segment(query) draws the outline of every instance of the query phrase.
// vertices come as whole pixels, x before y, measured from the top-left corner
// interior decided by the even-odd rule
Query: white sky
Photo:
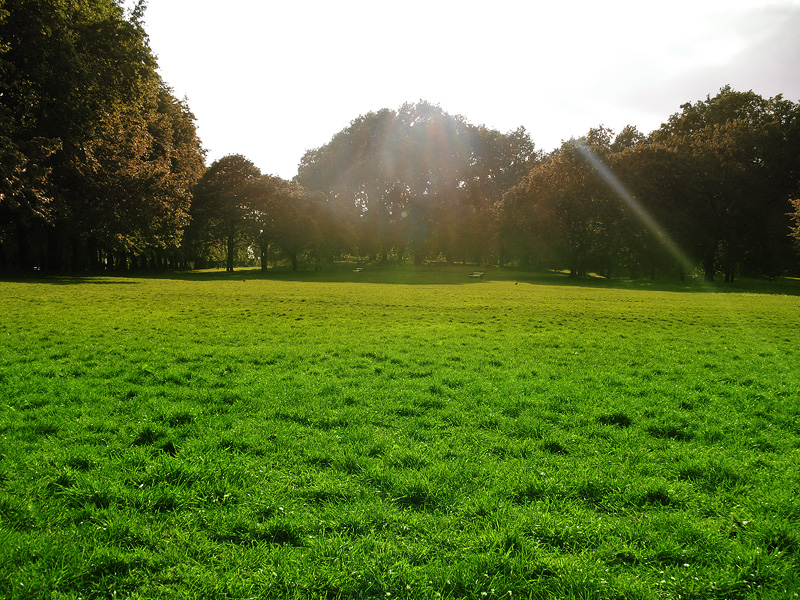
[[[505,132],[524,125],[538,148],[547,151],[601,123],[617,132],[629,122],[649,134],[685,103],[701,100],[728,84],[738,91],[752,90],[768,98],[780,93],[792,101],[800,101],[800,0],[482,0],[407,0],[391,2],[364,0],[149,0],[144,21],[163,78],[179,97],[187,97],[210,162],[232,152],[245,155],[264,172],[292,178],[304,151],[323,145],[359,115],[423,99],[440,105],[445,111]]]

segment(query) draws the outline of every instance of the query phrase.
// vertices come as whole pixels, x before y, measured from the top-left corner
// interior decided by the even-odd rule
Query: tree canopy
[[[800,107],[790,100],[723,88],[715,96],[684,105],[649,135],[629,126],[616,133],[601,125],[547,153],[538,152],[524,127],[502,133],[424,101],[360,115],[322,146],[305,152],[293,181],[265,174],[243,155],[231,154],[207,167],[191,110],[161,79],[142,24],[144,0],[126,13],[117,0],[3,0],[0,9],[0,270],[76,270],[224,264],[228,270],[245,263],[267,265],[269,256],[285,259],[294,270],[306,259],[317,267],[343,257],[355,260],[436,260],[536,267],[610,276],[685,276],[697,270],[709,280],[721,272],[728,282],[740,275],[768,276],[800,271]]]
[[[335,208],[355,225],[357,254],[378,257],[385,261],[391,253],[400,259],[409,251],[417,261],[441,255],[451,262],[457,258],[479,260],[498,254],[499,223],[497,211],[504,192],[524,173],[535,157],[533,143],[523,128],[507,134],[472,125],[464,117],[450,115],[439,107],[426,102],[404,105],[397,111],[386,109],[359,117],[323,147],[307,152],[300,163],[298,180],[305,188],[326,194]]]
[[[6,0],[0,23],[0,72],[3,82],[0,109],[3,160],[0,199],[2,260],[8,265],[26,269],[36,265],[46,269],[80,268],[118,261],[178,248],[188,217],[191,189],[204,170],[203,149],[196,135],[193,116],[185,102],[176,99],[157,73],[157,66],[140,22],[142,3],[129,15],[113,0],[92,0],[78,3],[61,0]]]
[[[671,272],[685,275],[686,268],[700,268],[708,281],[720,270],[729,282],[738,274],[769,276],[797,268],[797,257],[789,242],[791,201],[800,191],[800,140],[798,136],[799,106],[780,97],[765,99],[752,92],[740,93],[725,87],[715,97],[693,104],[687,103],[660,128],[647,136],[627,127],[618,135],[599,127],[580,140],[569,140],[534,166],[521,183],[507,194],[508,206],[529,245],[522,252],[535,263],[578,273],[592,270],[609,274],[614,269],[628,268],[632,276]]]

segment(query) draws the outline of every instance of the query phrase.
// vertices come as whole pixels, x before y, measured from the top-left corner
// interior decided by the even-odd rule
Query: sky
[[[736,90],[800,100],[800,0],[480,0],[405,0],[401,3],[365,0],[149,0],[143,21],[162,77],[178,97],[188,99],[209,163],[228,154],[243,154],[265,173],[292,178],[305,151],[324,145],[360,115],[421,100],[437,104],[447,112],[505,133],[524,125],[537,149],[549,151],[601,124],[617,132],[630,123],[646,134],[660,126],[685,103],[703,100],[728,84]]]

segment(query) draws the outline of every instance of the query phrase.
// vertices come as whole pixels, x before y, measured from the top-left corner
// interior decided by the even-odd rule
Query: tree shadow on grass
[[[34,284],[41,284],[55,286],[82,285],[134,285],[139,284],[138,277],[134,274],[124,274],[110,273],[108,274],[80,275],[49,275],[35,274],[28,276],[14,275],[16,276],[0,276],[0,285],[7,283]],[[154,275],[148,278],[156,279],[161,278]]]
[[[241,267],[233,272],[217,269],[190,271],[138,271],[69,276],[63,275],[36,275],[29,277],[14,276],[0,279],[0,283],[34,283],[56,285],[133,285],[149,280],[206,281],[239,283],[276,281],[295,282],[395,284],[400,285],[480,285],[490,282],[506,282],[515,284],[661,292],[697,293],[738,293],[800,296],[800,278],[781,277],[772,282],[754,278],[740,279],[733,283],[716,282],[708,283],[699,278],[688,278],[684,281],[672,280],[656,280],[608,279],[597,276],[574,277],[562,272],[550,271],[532,271],[509,268],[482,267],[474,264],[449,265],[438,263],[419,265],[374,264],[357,267],[355,263],[338,263],[318,270],[308,269],[296,271],[281,267],[264,271],[257,267]],[[484,277],[471,277],[477,270],[483,271]]]
[[[800,296],[800,278],[782,277],[770,282],[765,279],[746,278],[732,283],[716,282],[708,283],[699,278],[688,278],[684,281],[664,279],[658,280],[607,279],[595,276],[573,277],[565,273],[552,271],[532,271],[509,268],[495,268],[466,264],[447,265],[434,263],[426,265],[382,265],[366,266],[357,271],[353,265],[336,265],[319,270],[303,270],[295,272],[289,270],[273,269],[264,272],[257,268],[243,268],[233,273],[221,271],[194,271],[170,274],[170,277],[189,280],[271,281],[392,284],[409,285],[479,285],[489,282],[504,282],[527,285],[560,286],[600,289],[619,289],[660,292],[707,293],[741,293]],[[470,277],[477,269],[485,274],[482,278]]]

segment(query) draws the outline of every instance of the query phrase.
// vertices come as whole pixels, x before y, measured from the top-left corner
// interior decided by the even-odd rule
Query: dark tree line
[[[726,86],[713,98],[686,104],[661,127],[647,136],[629,125],[616,135],[601,126],[547,154],[538,153],[524,128],[504,134],[476,125],[427,103],[407,104],[396,111],[386,109],[359,117],[324,146],[306,153],[300,164],[297,182],[323,199],[309,218],[335,225],[336,240],[326,230],[330,256],[339,253],[381,261],[410,257],[419,262],[428,259],[568,270],[576,276],[590,272],[631,277],[686,276],[698,270],[709,281],[720,271],[728,282],[741,275],[770,277],[798,269],[796,243],[800,232],[800,176],[800,106],[779,96],[767,100],[752,92],[737,92]]]
[[[339,258],[376,261],[429,260],[522,266],[631,277],[682,276],[698,271],[711,280],[719,272],[729,281],[740,275],[773,276],[798,269],[797,250],[800,236],[800,109],[795,102],[725,88],[707,100],[685,104],[658,129],[646,135],[629,126],[617,134],[601,126],[547,154],[538,152],[524,127],[504,134],[450,114],[425,101],[359,116],[323,146],[306,152],[293,182],[264,174],[243,155],[225,156],[206,169],[192,114],[161,79],[142,24],[143,0],[127,15],[117,0],[0,0],[0,270],[86,270],[225,265],[262,264],[282,258],[295,270],[304,260],[318,267]]]
[[[797,268],[797,257],[790,238],[793,208],[791,200],[800,192],[800,115],[798,105],[778,97],[766,100],[751,92],[743,93],[724,88],[717,96],[686,106],[647,137],[628,127],[614,139],[607,129],[592,130],[581,140],[571,140],[539,162],[507,196],[508,209],[514,213],[528,245],[521,253],[538,264],[566,268],[576,274],[595,271],[607,274],[627,271],[633,276],[672,272],[684,275],[687,267],[700,269],[708,281],[719,271],[730,282],[739,274],[770,277]],[[609,172],[621,184],[615,188],[608,179]]]
[[[229,155],[214,162],[205,172],[195,188],[191,214],[192,222],[187,231],[184,250],[198,269],[224,263],[227,271],[233,271],[234,267],[249,262],[260,262],[262,269],[266,270],[270,248],[280,253],[289,260],[294,270],[298,269],[299,257],[310,250],[319,251],[326,244],[336,239],[338,227],[314,194],[308,194],[295,182],[289,182],[278,177],[262,174],[252,162],[240,155]]]
[[[64,0],[6,0],[0,4],[0,202],[0,269],[82,270],[162,263],[168,258],[177,263],[184,229],[188,223],[192,188],[204,170],[204,154],[195,132],[194,119],[185,102],[177,100],[158,74],[141,22],[143,2],[127,15],[115,0],[75,2]]]

